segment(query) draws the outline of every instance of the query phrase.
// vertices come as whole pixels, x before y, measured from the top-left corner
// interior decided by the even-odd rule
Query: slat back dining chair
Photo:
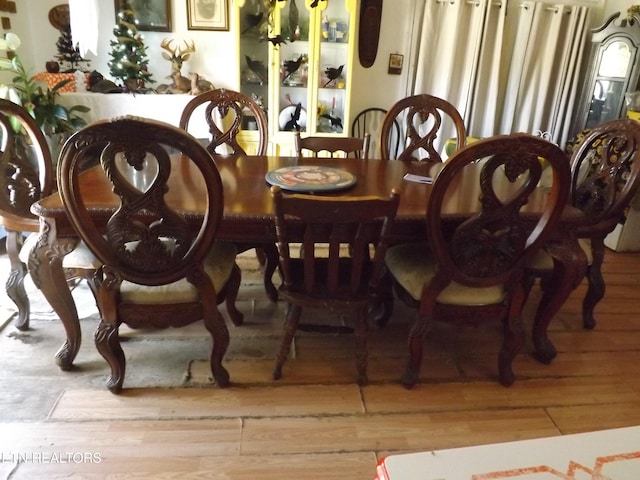
[[[267,130],[267,122],[265,114],[258,104],[248,96],[240,92],[220,88],[204,92],[196,96],[184,107],[179,123],[180,128],[188,131],[191,118],[197,113],[203,114],[209,127],[210,138],[206,147],[214,158],[219,155],[245,155],[249,153],[258,156],[266,155],[268,145]],[[255,248],[259,263],[264,266],[264,283],[267,296],[273,301],[277,301],[278,297],[276,288],[272,280],[277,264],[277,253],[275,245],[238,244],[239,251],[243,251]],[[240,144],[239,135],[244,125],[249,120],[255,121],[258,134],[258,143],[253,151],[247,152]]]
[[[183,109],[179,123],[180,128],[188,131],[191,118],[196,113],[203,114],[209,128],[210,137],[206,148],[213,155],[233,155],[250,153],[256,155],[266,155],[268,143],[267,132],[267,122],[265,114],[258,104],[248,96],[240,92],[222,88],[218,88],[201,93],[188,102]],[[258,135],[257,145],[253,151],[248,152],[240,145],[239,134],[250,122],[254,122]]]
[[[55,172],[54,165],[46,138],[36,122],[24,108],[8,100],[0,99],[0,168],[2,172],[0,176],[0,223],[7,232],[6,247],[11,269],[6,285],[7,294],[19,310],[14,325],[20,330],[28,330],[31,310],[29,299],[23,284],[27,273],[28,257],[38,238],[39,220],[30,210],[33,203],[55,191]],[[85,278],[95,295],[94,275],[99,263],[81,243],[63,258],[63,266],[70,281],[79,278]]]
[[[401,99],[392,106],[387,113],[383,122],[380,140],[381,158],[386,159],[416,160],[437,163],[442,161],[441,153],[444,149],[446,139],[451,136],[450,132],[453,131],[456,137],[456,151],[466,145],[466,130],[463,119],[454,105],[444,99],[427,94],[418,94]],[[395,134],[395,122],[399,122],[401,127],[399,153],[394,157],[389,147]]]
[[[283,338],[273,371],[273,378],[277,380],[282,376],[282,368],[299,325],[302,308],[316,308],[328,313],[337,312],[348,313],[356,339],[356,364],[359,384],[367,383],[367,309],[376,302],[384,265],[384,257],[400,197],[394,190],[389,197],[324,197],[315,195],[285,194],[275,185],[270,189],[274,204],[276,232],[282,272],[284,280],[279,290],[282,297],[288,304]],[[297,248],[301,243],[304,250],[300,258],[290,254],[290,246]],[[374,257],[370,258],[370,248],[373,244],[375,251]]]
[[[95,334],[96,347],[112,369],[106,387],[115,394],[121,391],[125,373],[125,356],[120,343],[118,330],[122,322],[133,328],[157,328],[180,327],[202,319],[213,340],[210,363],[213,376],[220,388],[229,385],[229,374],[221,363],[229,342],[228,330],[217,305],[225,300],[228,314],[236,325],[242,322],[242,315],[234,306],[240,282],[240,272],[235,260],[237,249],[233,244],[215,241],[223,210],[223,192],[221,178],[211,156],[199,142],[182,130],[162,122],[134,117],[122,117],[111,121],[102,121],[89,125],[72,136],[62,149],[59,170],[60,194],[72,225],[103,265],[101,269],[104,278],[98,293],[100,322]],[[119,200],[119,208],[108,218],[95,212],[84,202],[83,194],[89,186],[82,185],[81,166],[87,155],[96,155],[96,146],[99,151],[100,165]],[[203,183],[202,216],[187,215],[172,205],[168,184],[173,166],[192,171],[192,178]],[[172,163],[170,151],[181,156]]]
[[[381,158],[380,140],[383,123],[387,110],[379,107],[371,107],[363,110],[356,115],[351,126],[351,136],[356,137],[362,137],[368,133],[372,139],[369,150],[369,158]],[[400,142],[400,125],[396,119],[391,124],[391,131],[389,137],[389,143],[386,147],[390,158],[396,158],[399,150]]]
[[[498,359],[499,380],[504,386],[511,385],[515,378],[511,364],[524,343],[521,315],[525,294],[522,278],[526,261],[552,233],[567,203],[570,177],[569,166],[561,149],[543,139],[526,134],[515,134],[488,138],[469,145],[453,154],[444,165],[433,184],[426,213],[427,241],[393,246],[387,251],[386,264],[399,297],[418,310],[409,337],[409,361],[401,382],[410,389],[419,379],[424,339],[432,322],[440,321],[458,325],[470,324],[476,326],[489,321],[502,321],[504,336]],[[543,195],[539,215],[527,214],[523,208],[530,200],[541,177],[542,169],[540,158],[545,159],[554,173],[548,195]],[[448,202],[462,202],[462,197],[479,201],[471,216],[451,229],[442,218]],[[464,171],[478,171],[473,192],[470,179],[461,184]]]
[[[367,159],[369,155],[370,139],[368,132],[361,137],[340,137],[308,136],[302,137],[298,131],[294,131],[294,142],[296,154],[299,157],[304,155],[305,151],[314,157],[324,157],[335,158],[345,156],[351,156],[363,159]]]
[[[596,324],[594,309],[605,294],[605,282],[601,269],[605,251],[604,239],[619,223],[624,221],[625,211],[640,188],[640,123],[633,120],[624,119],[608,122],[580,134],[580,141],[572,146],[571,165],[571,184],[570,203],[584,212],[584,223],[576,227],[576,235],[587,258],[588,267],[586,273],[588,284],[582,307],[583,327],[591,330]],[[527,264],[527,286],[531,287],[536,278],[540,278],[543,291],[553,273],[553,260],[546,249],[541,249]],[[541,359],[547,363],[552,359]]]

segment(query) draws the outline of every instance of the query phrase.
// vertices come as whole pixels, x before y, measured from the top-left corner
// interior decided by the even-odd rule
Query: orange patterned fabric
[[[71,81],[61,88],[58,92],[74,92],[77,90],[76,85],[76,78],[74,74],[70,73],[54,73],[40,72],[34,76],[34,79],[45,82],[50,90],[51,89],[62,80],[70,79]]]

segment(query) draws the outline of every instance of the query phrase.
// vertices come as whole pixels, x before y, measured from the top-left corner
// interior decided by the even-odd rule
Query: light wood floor
[[[188,381],[173,388],[142,388],[126,385],[123,395],[113,395],[94,383],[68,385],[70,372],[53,373],[63,387],[45,416],[0,423],[0,473],[11,479],[106,478],[289,480],[310,479],[373,480],[376,462],[386,454],[456,447],[559,435],[640,424],[640,254],[607,252],[604,269],[608,293],[597,309],[598,328],[588,332],[581,328],[580,314],[584,285],[578,288],[553,323],[551,337],[560,353],[551,365],[540,365],[531,357],[529,344],[514,364],[518,380],[508,389],[496,382],[496,354],[500,339],[499,327],[457,330],[443,326],[434,327],[427,344],[421,384],[409,392],[396,383],[405,360],[405,340],[411,311],[399,306],[389,327],[370,333],[370,385],[362,388],[356,385],[350,338],[343,335],[302,335],[296,345],[296,356],[286,363],[281,381],[270,380],[272,359],[231,354],[226,362],[234,384],[224,391],[207,383],[206,361],[191,363]],[[250,333],[260,329],[251,320],[271,312],[273,325],[278,326],[283,309],[252,301],[245,304],[255,310],[246,327],[230,328],[232,339],[246,351],[263,348],[266,337]],[[21,397],[19,380],[2,393],[4,403]],[[539,296],[534,292],[525,310],[528,322]],[[136,367],[134,360],[128,366],[131,376]],[[3,372],[5,379],[20,372]]]

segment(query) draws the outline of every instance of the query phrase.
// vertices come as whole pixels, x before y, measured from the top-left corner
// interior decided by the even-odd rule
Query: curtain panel
[[[579,92],[580,70],[589,32],[590,8],[524,0],[426,0],[418,10],[421,20],[419,28],[415,80],[412,94],[427,93],[446,99],[457,107],[464,119],[470,136],[479,137],[516,132],[543,133],[555,143],[565,145],[569,133],[571,118]]]

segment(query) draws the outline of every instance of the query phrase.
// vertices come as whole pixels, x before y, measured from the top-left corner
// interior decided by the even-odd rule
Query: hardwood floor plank
[[[513,440],[557,435],[559,432],[543,409],[511,409],[502,411],[490,410],[425,414],[380,414],[339,417],[298,417],[247,419],[244,424],[242,439],[241,454],[276,454],[280,452],[295,453],[359,451],[416,451]]]
[[[31,453],[35,452],[53,454],[96,452],[104,459],[124,457],[155,457],[162,448],[172,456],[193,457],[212,455],[219,456],[238,455],[240,448],[242,423],[239,418],[229,419],[191,421],[187,420],[171,421],[118,421],[66,423],[62,422],[49,422],[24,424],[1,423],[0,430],[3,434],[0,443],[0,452]]]
[[[546,409],[548,413],[563,434],[569,434],[635,425],[640,425],[640,411],[638,402],[623,402],[620,403],[600,405],[597,410],[591,405],[572,405],[564,407],[550,407]]]
[[[506,388],[496,382],[486,381],[439,383],[421,383],[409,391],[397,385],[372,385],[362,389],[365,408],[368,413],[395,412],[402,412],[408,409],[417,412],[457,411],[483,409],[546,407],[572,405],[593,405],[596,410],[598,405],[611,403],[640,402],[640,384],[631,381],[625,376],[549,378],[516,381],[511,387]]]
[[[151,479],[156,480],[287,480],[313,479],[334,480],[371,480],[375,474],[376,456],[371,453],[355,453],[357,454],[245,456],[240,462],[237,457],[203,457],[199,458],[168,456],[142,459],[125,457],[105,460],[97,464],[44,464],[32,463],[20,464],[12,475],[10,480],[32,480],[37,479],[58,480],[70,478],[88,480],[118,479],[123,480]]]
[[[114,395],[105,390],[71,390],[65,391],[51,412],[50,418],[56,420],[162,419],[177,418],[203,418],[236,417],[249,415],[260,416],[342,414],[363,413],[363,408],[358,385],[351,385],[320,385],[218,389],[214,387],[205,389],[125,389],[121,395]]]

